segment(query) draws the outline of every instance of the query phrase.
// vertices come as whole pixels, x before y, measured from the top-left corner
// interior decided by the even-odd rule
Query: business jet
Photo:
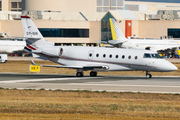
[[[127,39],[123,34],[121,30],[116,22],[114,18],[110,18],[109,20],[110,20],[111,31],[113,40],[109,40],[108,43],[116,47],[126,48],[137,49],[141,49],[154,51],[160,53],[171,53],[175,51],[176,49],[176,48],[180,47],[180,40],[176,40],[160,39]]]
[[[11,53],[18,51],[23,51],[25,46],[26,46],[26,42],[25,41],[11,40],[0,40],[0,52]]]
[[[136,50],[130,49],[112,48],[96,47],[76,46],[54,46],[54,43],[46,41],[41,34],[31,19],[27,16],[21,16],[22,23],[24,32],[24,37],[27,38],[26,41],[26,47],[24,48],[26,52],[32,53],[34,57],[45,60],[49,60],[56,63],[61,64],[59,65],[41,65],[44,67],[68,68],[76,69],[77,71],[76,76],[79,77],[83,77],[83,71],[91,71],[90,74],[91,77],[97,76],[97,72],[100,71],[146,71],[146,74],[147,78],[151,78],[152,76],[149,72],[153,71],[162,72],[174,71],[177,70],[177,67],[168,61],[163,59],[155,52],[150,51],[146,50]],[[36,64],[32,61],[31,60],[32,64]]]

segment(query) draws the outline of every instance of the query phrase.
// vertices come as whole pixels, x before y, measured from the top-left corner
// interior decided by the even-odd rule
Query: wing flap
[[[83,69],[83,66],[67,66],[55,65],[40,65],[43,67],[49,67],[62,68],[66,68],[79,69]]]

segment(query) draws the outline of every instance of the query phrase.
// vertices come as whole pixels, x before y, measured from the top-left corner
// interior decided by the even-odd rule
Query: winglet
[[[32,65],[36,65],[34,61],[31,59],[30,60]]]

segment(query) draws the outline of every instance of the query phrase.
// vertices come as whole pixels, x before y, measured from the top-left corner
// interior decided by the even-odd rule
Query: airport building
[[[156,2],[153,0],[137,0],[139,1],[131,0],[91,0],[51,0],[0,0],[1,11],[0,12],[0,32],[2,37],[6,37],[6,35],[13,36],[23,36],[23,32],[22,25],[20,18],[21,14],[25,15],[29,15],[45,38],[47,40],[56,43],[56,45],[67,45],[72,43],[82,45],[97,45],[101,41],[112,40],[110,27],[109,22],[109,18],[115,18],[122,31],[126,37],[153,38],[161,38],[165,37],[176,38],[176,39],[180,38],[180,3],[174,1],[170,3],[165,1],[163,2]]]

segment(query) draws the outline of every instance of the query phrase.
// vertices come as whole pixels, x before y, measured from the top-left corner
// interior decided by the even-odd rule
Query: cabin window
[[[137,58],[139,57],[135,56],[135,60],[137,60]]]
[[[131,56],[129,54],[128,58],[131,59]]]
[[[114,56],[117,58],[118,58],[118,55]]]
[[[144,58],[151,58],[151,55],[146,53],[144,54]]]
[[[123,55],[122,58],[123,59],[126,57]]]
[[[90,52],[89,57],[92,57],[92,53],[91,54]]]
[[[99,54],[96,54],[96,57],[99,57]]]
[[[104,59],[106,56],[106,54],[103,54]]]
[[[163,58],[158,54],[151,54],[152,58]]]
[[[112,58],[112,55],[110,53],[109,57]]]

